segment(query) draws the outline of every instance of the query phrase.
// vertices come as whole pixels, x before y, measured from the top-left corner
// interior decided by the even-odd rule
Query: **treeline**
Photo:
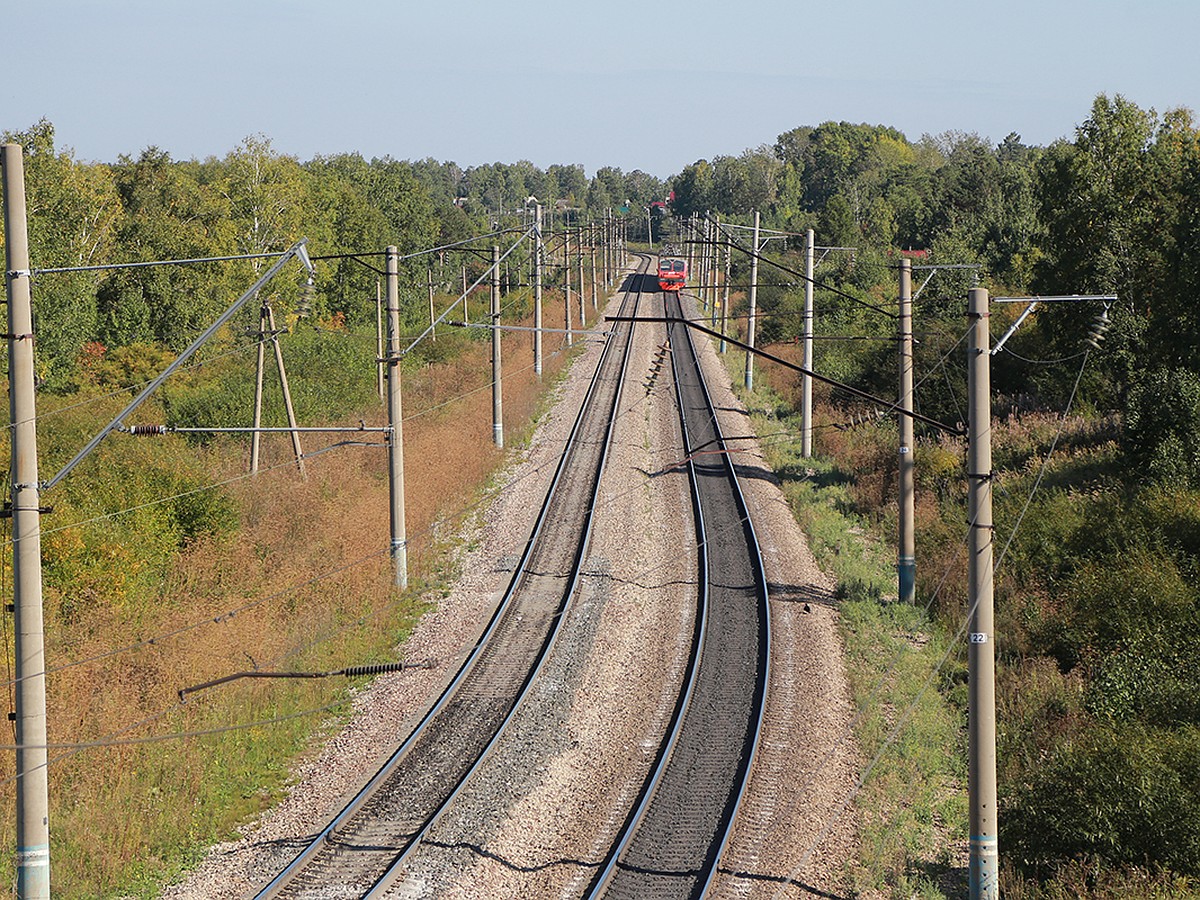
[[[644,173],[605,168],[588,180],[581,165],[556,165],[542,170],[525,161],[463,169],[452,163],[366,159],[355,153],[317,158],[304,162],[276,151],[267,137],[251,136],[221,159],[176,160],[155,147],[110,163],[81,163],[71,151],[56,146],[53,125],[44,120],[26,131],[4,132],[3,140],[24,145],[31,256],[35,268],[44,269],[279,252],[306,236],[312,256],[332,257],[318,265],[314,313],[352,323],[373,321],[375,286],[382,260],[339,258],[354,254],[378,254],[392,243],[405,255],[528,221],[527,201],[535,197],[558,223],[635,205],[639,208],[663,195],[664,183]],[[71,389],[81,364],[94,366],[96,353],[137,344],[181,349],[253,281],[261,261],[44,274],[33,289],[39,336],[39,375],[51,389]],[[402,272],[402,302],[411,325],[424,309],[427,259],[406,263]],[[298,302],[299,283],[282,289],[288,310]],[[474,257],[464,257],[465,266],[480,267]]]
[[[639,211],[651,202],[664,199],[664,183],[659,179],[639,170],[626,173],[615,167],[601,167],[590,180],[581,165],[551,165],[544,171],[526,160],[511,164],[499,162],[463,169],[453,162],[439,162],[428,158],[410,163],[414,176],[438,203],[456,205],[480,219],[495,218],[523,210],[532,197],[541,202],[550,214],[557,209],[582,210],[596,215],[612,209],[623,214],[631,209]]]
[[[896,394],[896,363],[892,319],[871,308],[895,304],[899,254],[910,253],[918,264],[975,267],[917,272],[917,409],[951,424],[965,420],[962,350],[966,290],[976,278],[996,296],[1118,295],[1117,302],[1044,303],[993,359],[992,371],[998,571],[997,622],[1002,854],[1008,896],[1188,897],[1200,870],[1200,655],[1191,636],[1200,625],[1200,211],[1200,131],[1186,109],[1157,114],[1120,97],[1099,96],[1073,138],[1034,148],[1012,135],[994,146],[973,135],[953,134],[911,142],[893,128],[832,122],[788,131],[774,145],[687,166],[673,183],[677,213],[710,212],[745,225],[756,207],[769,227],[796,233],[813,226],[819,244],[857,249],[830,253],[817,271],[817,334],[862,339],[817,344],[815,369],[885,397]],[[965,613],[963,445],[918,427],[918,582],[921,596],[954,635]],[[818,448],[845,450],[865,468],[853,472],[857,510],[877,522],[883,535],[895,535],[895,428],[818,431]],[[802,290],[796,277],[765,266],[759,297],[766,340],[791,341],[801,332]],[[852,420],[853,401],[818,386],[826,423]],[[1025,304],[993,304],[992,340],[1004,333]],[[944,675],[946,696],[963,702],[964,666],[951,665]],[[804,269],[795,237],[782,255],[768,247],[793,272]]]

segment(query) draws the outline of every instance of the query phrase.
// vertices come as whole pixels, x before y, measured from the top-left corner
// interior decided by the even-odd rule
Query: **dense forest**
[[[376,274],[347,256],[398,245],[403,254],[526,222],[531,196],[561,221],[579,223],[611,212],[628,220],[630,239],[644,238],[647,206],[667,199],[677,221],[698,213],[745,226],[758,209],[765,227],[787,234],[766,252],[782,266],[760,277],[761,337],[784,347],[800,334],[803,288],[786,274],[802,269],[802,232],[812,227],[819,245],[840,248],[820,264],[816,296],[818,334],[858,339],[819,344],[817,370],[880,396],[895,395],[896,354],[884,338],[895,325],[872,308],[896,302],[896,263],[902,253],[947,269],[930,275],[916,303],[918,410],[948,423],[964,419],[965,368],[960,364],[966,289],[977,280],[996,296],[1117,295],[1113,304],[1043,304],[993,360],[997,510],[1001,843],[1008,890],[1030,897],[1089,890],[1113,896],[1145,883],[1150,896],[1184,896],[1200,872],[1200,653],[1187,635],[1200,626],[1200,239],[1200,132],[1186,109],[1157,113],[1119,97],[1099,96],[1071,138],[1037,148],[1013,133],[997,144],[964,132],[910,139],[892,127],[840,122],[798,127],[738,156],[699,160],[665,181],[638,171],[501,163],[464,169],[452,163],[338,156],[301,161],[277,152],[263,135],[248,138],[222,159],[176,160],[154,147],[110,163],[81,162],[59,145],[48,121],[4,136],[25,146],[31,250],[34,269],[277,252],[304,236],[320,261],[312,317],[328,327],[372,324]],[[39,376],[46,394],[65,398],[100,384],[134,384],[149,363],[183,347],[245,287],[253,262],[70,273],[42,277],[35,285]],[[951,559],[964,522],[961,445],[918,427],[918,597],[951,635],[963,614],[965,570]],[[887,535],[895,520],[894,434],[885,423],[857,441],[856,511]],[[427,262],[405,263],[402,294],[409,328],[423,322]],[[819,416],[828,425],[861,410],[834,389],[818,389]],[[1023,307],[997,305],[992,330],[995,339]],[[846,445],[841,431],[829,427],[819,453]],[[952,672],[940,687],[951,698],[962,694]],[[746,283],[746,261],[735,256],[734,283]]]

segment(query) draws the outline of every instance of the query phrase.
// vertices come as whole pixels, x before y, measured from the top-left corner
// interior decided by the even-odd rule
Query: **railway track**
[[[286,867],[253,895],[256,899],[379,896],[396,880],[407,858],[489,752],[523,698],[553,642],[563,612],[576,589],[587,548],[597,488],[606,459],[617,402],[626,373],[632,323],[614,325],[524,553],[506,591],[484,633],[439,699],[367,784],[324,829],[311,838]],[[640,293],[627,289],[621,307],[624,316],[636,314]],[[630,284],[639,288],[643,279],[635,275]]]
[[[590,898],[698,898],[704,896],[715,875],[748,781],[762,720],[768,674],[769,624],[766,583],[761,553],[732,464],[726,452],[687,326],[676,322],[668,327],[700,548],[699,566],[700,608],[693,637],[695,653],[674,722],[636,808],[588,892]],[[669,297],[667,316],[683,319],[678,296]]]

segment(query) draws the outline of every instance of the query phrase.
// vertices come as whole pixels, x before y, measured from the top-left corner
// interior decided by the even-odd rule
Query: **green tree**
[[[1140,379],[1130,392],[1126,413],[1125,441],[1130,461],[1140,479],[1167,484],[1189,484],[1200,487],[1200,374],[1186,368],[1157,368]]]
[[[672,205],[675,215],[685,217],[714,208],[715,186],[715,178],[713,166],[707,160],[701,159],[685,168],[673,181],[672,188],[675,194],[675,199]]]
[[[548,170],[548,174],[552,176],[557,187],[557,199],[565,200],[572,207],[581,207],[586,201],[588,184],[582,165],[551,165]]]
[[[1091,385],[1092,401],[1118,408],[1150,358],[1169,363],[1163,353],[1178,360],[1192,356],[1196,333],[1179,329],[1179,319],[1193,303],[1181,287],[1173,262],[1179,258],[1176,237],[1188,234],[1186,210],[1196,198],[1188,174],[1196,159],[1196,135],[1188,113],[1175,111],[1160,121],[1154,110],[1144,110],[1120,96],[1110,99],[1102,94],[1095,100],[1090,117],[1078,128],[1074,143],[1058,142],[1046,151],[1039,169],[1041,215],[1046,230],[1032,288],[1039,293],[1117,293],[1121,299],[1111,309],[1112,327],[1100,352],[1105,379]],[[1049,343],[1060,356],[1079,347],[1082,336],[1076,310],[1050,311],[1038,320]]]
[[[272,148],[270,139],[260,134],[245,138],[238,149],[227,155],[221,166],[216,188],[226,199],[235,228],[234,235],[238,251],[253,254],[281,252],[301,237],[309,198],[308,176],[295,158],[278,154]]]
[[[111,263],[118,225],[122,214],[120,200],[108,166],[77,162],[71,149],[56,149],[54,126],[45,119],[24,132],[4,132],[4,141],[23,145],[30,257],[33,268],[75,267]],[[33,300],[37,334],[37,370],[49,387],[60,388],[69,385],[77,357],[85,343],[97,337],[98,314],[95,291],[100,277],[94,273],[44,275],[33,287]]]
[[[112,169],[124,212],[116,237],[123,261],[135,262],[216,256],[226,251],[228,221],[222,199],[201,186],[190,170],[173,162],[167,153],[151,146],[135,160],[123,155]],[[224,306],[222,266],[215,264],[203,266],[157,267],[120,270],[104,280],[97,293],[100,315],[99,332],[101,340],[111,347],[140,342],[156,342],[179,350],[193,339],[198,330],[216,317]]]
[[[632,210],[648,205],[655,200],[665,201],[668,191],[666,184],[660,179],[641,170],[634,170],[624,175],[623,183],[624,187],[620,200],[624,204],[628,204]]]

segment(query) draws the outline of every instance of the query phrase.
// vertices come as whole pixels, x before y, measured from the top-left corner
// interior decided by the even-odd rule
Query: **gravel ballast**
[[[581,589],[529,702],[488,761],[436,827],[391,896],[464,898],[573,897],[587,886],[645,773],[674,703],[694,613],[696,577],[695,543],[672,390],[649,374],[666,338],[661,325],[641,325],[638,330]],[[856,857],[854,810],[835,816],[854,787],[860,761],[849,731],[851,712],[830,581],[819,569],[754,441],[745,438],[749,424],[710,341],[700,340],[697,346],[726,435],[737,435],[735,464],[762,476],[742,479],[766,559],[772,610],[772,674],[765,725],[748,795],[713,894],[720,897],[796,897],[845,894],[843,863]],[[424,710],[484,623],[526,539],[595,364],[600,344],[590,342],[557,390],[557,399],[527,447],[497,481],[503,485],[462,544],[461,577],[419,624],[401,652],[405,659],[441,659],[441,667],[379,678],[355,698],[355,715],[317,757],[298,771],[290,794],[236,841],[216,846],[187,881],[163,891],[168,900],[219,900],[243,897],[291,857],[297,838],[318,831],[341,801],[374,771],[379,758]],[[646,295],[642,314],[661,315],[661,298]]]

